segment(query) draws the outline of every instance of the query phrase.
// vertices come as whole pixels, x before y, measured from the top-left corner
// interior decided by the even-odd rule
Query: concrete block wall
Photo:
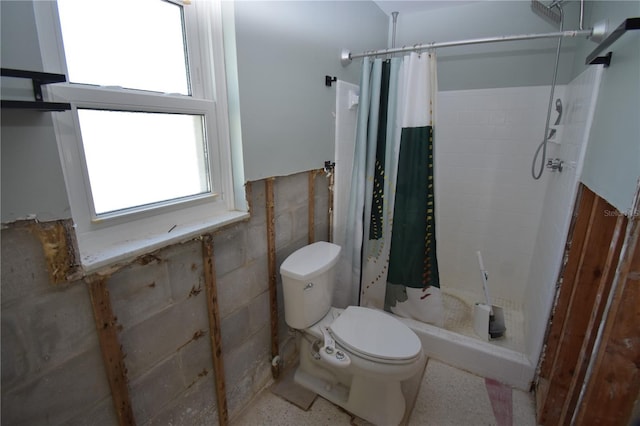
[[[117,424],[86,284],[82,281],[60,285],[50,284],[40,243],[27,225],[9,224],[2,231],[2,421],[11,425]],[[118,337],[124,353],[131,403],[137,424],[217,424],[216,397],[203,269],[202,242],[197,240],[165,248],[135,261],[112,274],[107,281],[112,307],[120,331]],[[270,322],[265,181],[250,182],[251,219],[217,231],[213,237],[227,402],[230,418],[236,416],[271,379]],[[308,242],[309,172],[274,179],[277,268],[287,255]],[[327,240],[329,196],[327,177],[322,173],[314,173],[315,197],[314,240]],[[281,345],[287,338],[279,274],[278,281]]]
[[[284,304],[281,277],[279,271],[280,265],[293,252],[309,243],[309,204],[308,200],[309,186],[308,174],[304,173],[289,176],[276,179],[274,187],[275,205],[276,239],[277,289],[279,313],[279,335],[281,343],[284,343],[289,335],[284,315]],[[314,212],[314,241],[328,241],[329,225],[329,192],[327,178],[323,172],[315,175],[313,184],[315,201]],[[281,348],[281,352],[286,352],[291,348]],[[301,174],[305,179],[300,178]]]
[[[125,356],[133,414],[138,424],[169,424],[172,420],[179,424],[212,424],[216,423],[215,394],[206,295],[203,280],[203,261],[200,241],[193,241],[185,244],[173,246],[147,257],[120,270],[108,279],[112,307],[120,328],[119,339]],[[187,401],[193,404],[192,410],[181,410]],[[191,394],[192,387],[199,391]]]
[[[248,223],[243,223],[228,228],[214,236],[214,249],[221,323],[222,343],[228,409],[231,416],[240,411],[253,396],[267,384],[271,376],[270,355],[270,331],[268,285],[267,238],[264,201],[264,195],[254,190],[264,186],[264,182],[255,182],[251,185],[254,197],[250,202],[252,209],[252,216]]]
[[[88,290],[82,282],[59,285],[50,284],[42,247],[28,225],[18,224],[2,230],[1,241],[1,332],[1,382],[2,424],[13,425],[37,425],[84,424],[99,422],[103,424],[117,424],[96,332]]]

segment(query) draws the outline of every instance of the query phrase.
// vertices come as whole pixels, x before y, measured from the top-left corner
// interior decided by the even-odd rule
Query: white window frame
[[[189,64],[191,96],[166,94],[111,87],[100,87],[70,83],[51,85],[46,88],[48,98],[55,101],[72,103],[72,111],[52,113],[55,132],[82,264],[85,271],[90,272],[124,261],[175,242],[189,239],[229,223],[248,218],[245,205],[236,206],[236,201],[244,189],[233,176],[229,128],[221,8],[220,1],[204,1],[182,2],[169,0],[183,7]],[[204,115],[209,155],[209,167],[213,192],[194,196],[102,215],[95,215],[83,150],[77,108],[154,112],[165,112]],[[56,1],[34,1],[34,7],[44,70],[50,72],[60,72],[68,76]]]

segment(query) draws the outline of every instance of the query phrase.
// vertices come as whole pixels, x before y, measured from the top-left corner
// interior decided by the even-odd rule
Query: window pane
[[[79,109],[80,128],[95,210],[99,214],[205,193],[211,190],[205,145],[204,116],[190,115]]]
[[[77,0],[57,0],[70,82],[80,83],[172,93],[189,94],[189,85],[181,6],[161,0],[108,0],[99,1]]]

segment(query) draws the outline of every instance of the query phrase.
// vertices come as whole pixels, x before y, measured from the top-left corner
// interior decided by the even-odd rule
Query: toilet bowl
[[[404,416],[406,404],[401,387],[402,382],[422,372],[426,359],[418,336],[404,324],[386,312],[358,306],[350,306],[345,309],[339,309],[331,306],[331,299],[334,283],[334,269],[340,250],[339,246],[325,242],[318,242],[302,248],[290,255],[281,266],[286,323],[297,331],[300,345],[300,363],[294,376],[296,382],[371,423],[383,425],[398,424]]]

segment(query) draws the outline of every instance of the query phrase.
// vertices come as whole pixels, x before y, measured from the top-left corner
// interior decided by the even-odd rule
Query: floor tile
[[[428,363],[422,385],[412,414],[409,420],[409,425],[425,425],[450,426],[473,425],[489,425],[496,424],[491,404],[486,389],[484,379],[434,360],[430,359]]]
[[[535,407],[533,394],[513,389],[509,390],[506,386],[492,380],[483,378],[430,358],[421,384],[413,411],[409,417],[408,426],[455,426],[504,425],[509,423],[505,419],[511,418],[514,426],[535,426]],[[273,394],[269,389],[265,389],[241,415],[230,424],[237,426],[319,426],[323,425],[340,426],[358,425],[363,426],[368,424],[350,415],[342,409],[318,396],[309,410],[305,411]],[[498,416],[499,422],[493,411],[497,408]],[[492,398],[495,404],[492,408]]]
[[[514,389],[512,394],[513,400],[513,424],[519,426],[536,426],[537,424],[535,420],[535,408],[534,395],[520,390]]]
[[[320,397],[316,398],[309,411],[305,411],[277,396],[271,393],[269,389],[265,389],[258,397],[247,411],[245,411],[237,421],[232,422],[233,425],[242,426],[293,426],[306,425],[310,426],[319,425],[334,425],[338,426],[350,424],[351,416],[340,408]]]

